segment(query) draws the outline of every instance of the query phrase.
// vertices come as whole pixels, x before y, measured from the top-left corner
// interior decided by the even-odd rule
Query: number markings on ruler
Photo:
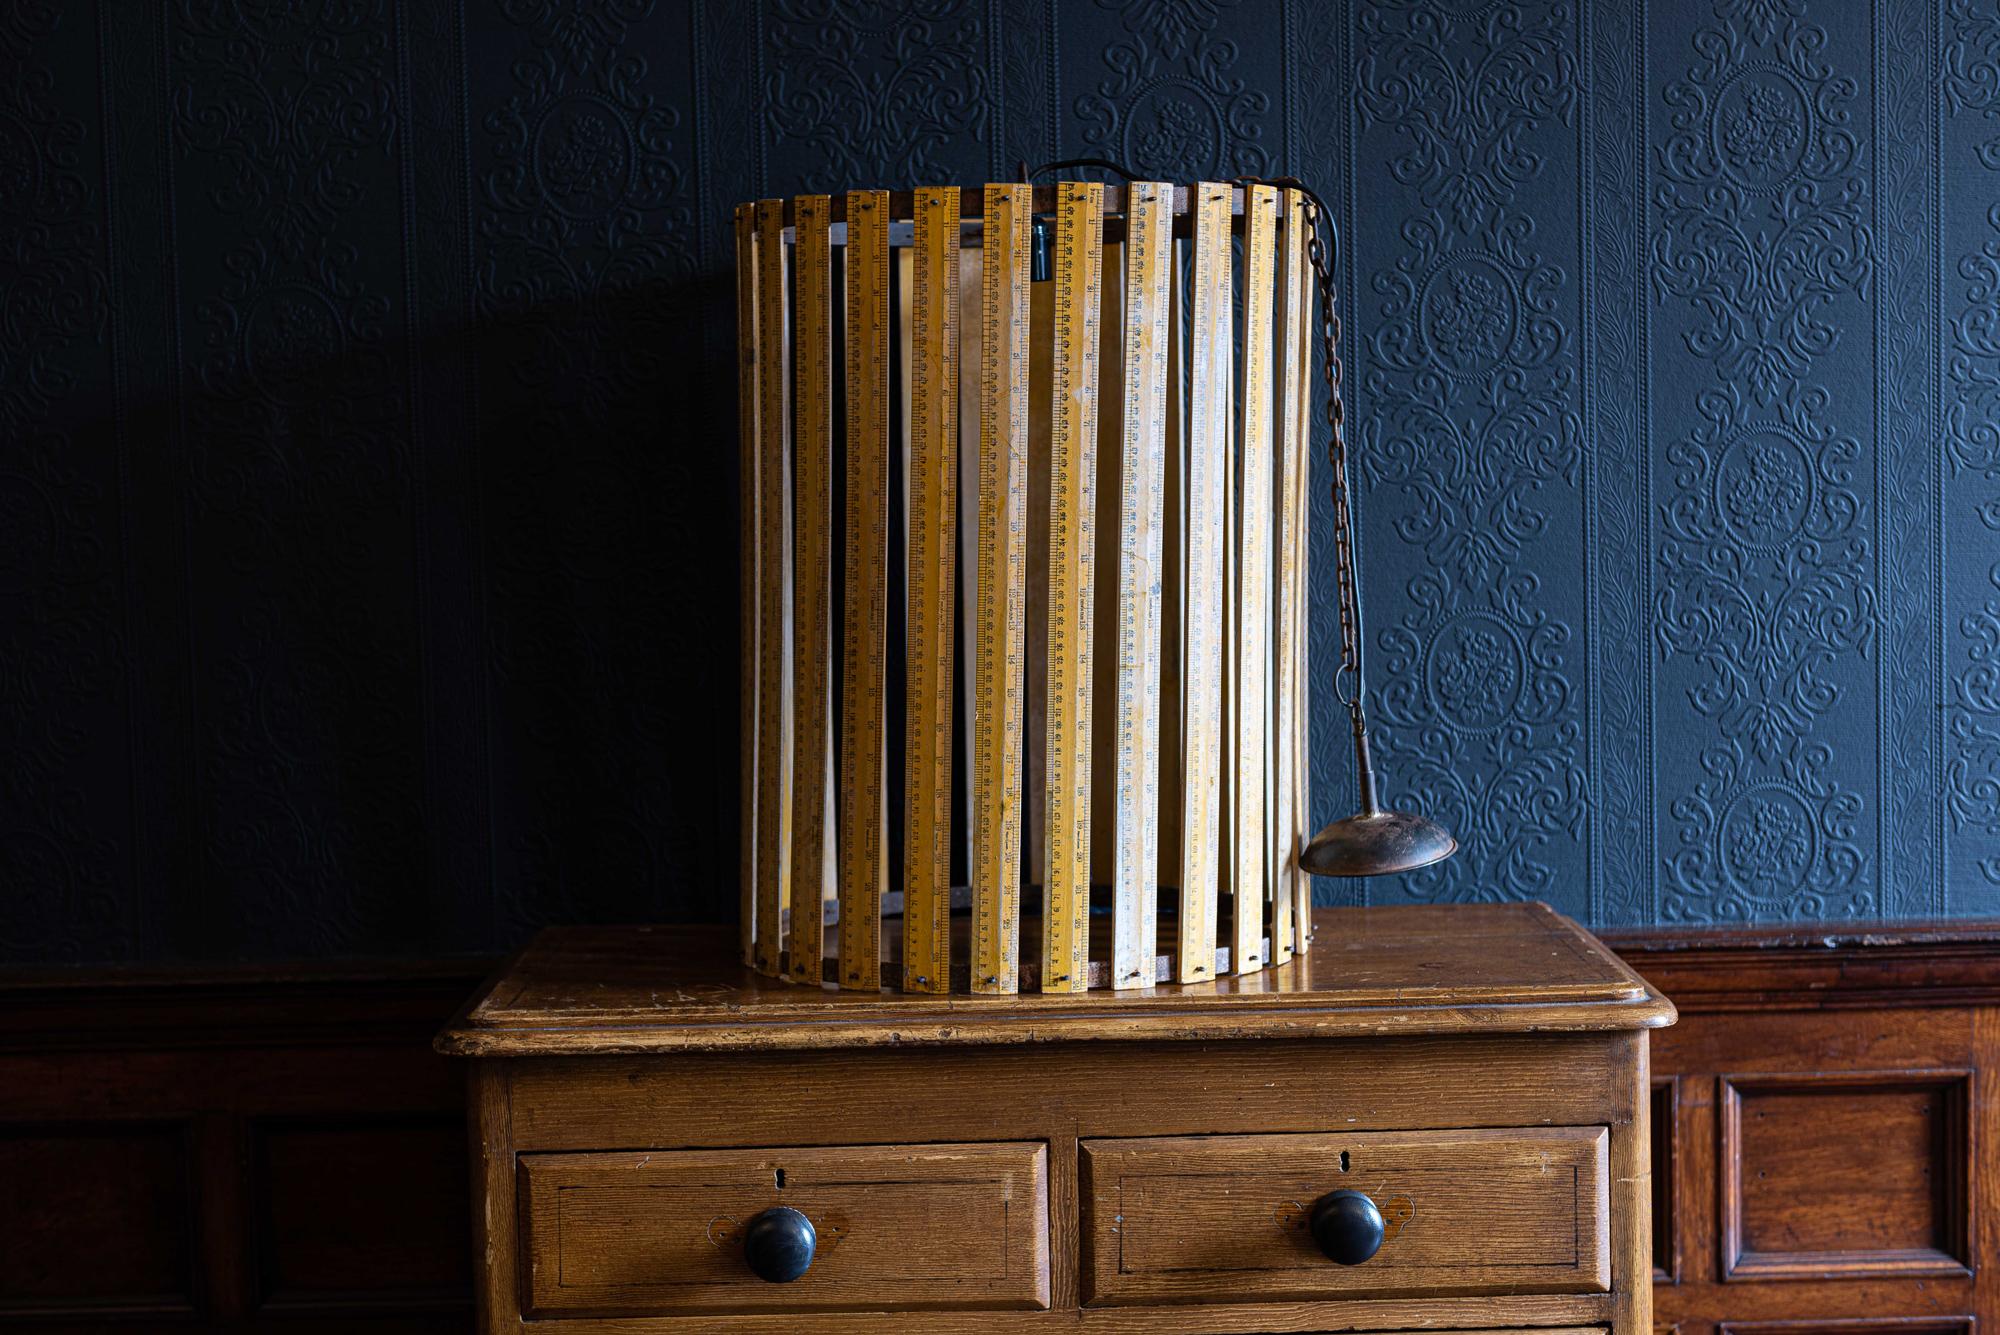
[[[756,210],[753,204],[740,204],[735,211],[739,377],[739,619],[741,647],[739,720],[741,765],[740,784],[739,902],[742,963],[754,966],[759,825],[758,787],[759,775],[757,734],[760,703],[760,629],[758,500],[760,445],[757,414],[761,391],[758,379]]]
[[[782,911],[789,897],[792,765],[790,750],[790,574],[785,357],[787,320],[782,201],[768,199],[757,204],[760,480],[759,487],[760,654],[759,715],[759,877],[754,968],[774,977],[780,969]]]
[[[974,661],[975,699],[972,759],[976,790],[972,882],[974,923],[970,984],[974,992],[1011,993],[1018,991],[1021,816],[1028,404],[1029,268],[1032,197],[1028,186],[994,184],[985,190]]]
[[[846,443],[847,469],[840,770],[839,982],[844,989],[876,991],[881,987],[881,909],[886,882],[885,765],[889,427],[888,312],[889,284],[888,193],[867,190],[847,195],[846,300]]]
[[[1164,518],[1161,512],[1165,469],[1165,408],[1171,264],[1172,186],[1141,182],[1127,186],[1123,413],[1119,502],[1118,641],[1114,799],[1113,988],[1148,986],[1156,981],[1161,581]]]
[[[1245,258],[1243,388],[1241,406],[1241,473],[1237,504],[1238,559],[1235,564],[1238,662],[1232,703],[1235,711],[1234,855],[1235,913],[1231,959],[1232,973],[1252,973],[1262,966],[1263,906],[1267,888],[1266,767],[1266,686],[1270,645],[1271,498],[1272,476],[1272,302],[1275,272],[1276,190],[1255,184],[1244,191]]]
[[[1230,444],[1224,397],[1232,358],[1229,325],[1231,186],[1204,182],[1194,186],[1194,256],[1187,492],[1183,691],[1184,735],[1182,849],[1177,977],[1180,982],[1205,981],[1213,976],[1220,812],[1222,697],[1223,538],[1225,519],[1224,455]]]
[[[831,290],[830,201],[826,195],[800,196],[795,201],[794,483],[795,493],[793,832],[787,972],[793,980],[816,986],[822,981],[824,920],[821,904],[830,833],[827,822],[828,782],[831,555],[829,548],[831,420]]]
[[[1102,185],[1091,182],[1062,182],[1058,187],[1054,266],[1055,300],[1050,506],[1047,665],[1047,834],[1045,843],[1042,991],[1081,992],[1088,988],[1088,960],[1091,716],[1091,663],[1096,453],[1096,382],[1102,278]]]
[[[952,711],[957,445],[957,328],[959,245],[959,191],[942,187],[915,191],[915,277],[911,401],[906,791],[903,988],[907,991],[946,992],[950,987],[950,922]]]

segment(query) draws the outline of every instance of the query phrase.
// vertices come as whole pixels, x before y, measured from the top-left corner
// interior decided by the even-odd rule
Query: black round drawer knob
[[[1375,1256],[1385,1239],[1385,1220],[1379,1209],[1367,1195],[1354,1190],[1337,1190],[1315,1201],[1310,1218],[1310,1228],[1313,1238],[1324,1255],[1339,1265],[1358,1265]]]
[[[816,1230],[806,1215],[790,1207],[773,1207],[762,1212],[751,1220],[745,1235],[745,1257],[753,1272],[768,1283],[790,1283],[805,1274],[813,1261],[816,1244]]]

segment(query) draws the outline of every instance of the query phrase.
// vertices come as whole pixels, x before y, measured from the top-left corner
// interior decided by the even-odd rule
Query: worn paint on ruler
[[[1165,457],[1165,399],[1170,312],[1167,304],[1172,263],[1172,186],[1142,182],[1127,187],[1123,374],[1117,589],[1116,738],[1114,769],[1113,952],[1113,988],[1148,986],[1156,982],[1161,586]]]
[[[1009,994],[1018,990],[1022,801],[1023,652],[1025,593],[1031,189],[1026,185],[987,185],[984,202],[982,336],[979,387],[979,436],[974,657],[975,699],[972,744],[975,816],[971,873],[973,912],[971,991]]]
[[[832,384],[830,199],[813,194],[795,199],[794,478],[794,667],[792,860],[787,971],[792,980],[818,986],[823,979],[823,915],[821,904],[831,847],[829,666],[831,660],[831,414]]]
[[[1055,250],[1047,656],[1047,829],[1045,842],[1042,991],[1066,992],[1087,990],[1090,842],[1091,660],[1097,434],[1096,389],[1102,268],[1102,184],[1065,181],[1058,186]]]
[[[735,211],[739,377],[739,624],[741,635],[739,718],[741,766],[740,784],[739,895],[741,957],[744,964],[755,965],[758,824],[758,788],[759,646],[760,612],[758,570],[760,535],[758,524],[759,457],[758,409],[761,393],[758,379],[756,210],[753,204],[740,204]]]
[[[1243,387],[1241,396],[1240,476],[1237,494],[1236,627],[1235,648],[1238,658],[1232,702],[1235,717],[1233,841],[1235,903],[1231,972],[1250,973],[1262,967],[1263,918],[1270,840],[1266,825],[1267,689],[1271,636],[1272,352],[1277,193],[1273,187],[1255,185],[1245,188],[1244,215],[1245,246]]]
[[[1223,587],[1225,524],[1225,455],[1230,446],[1226,383],[1231,373],[1230,248],[1231,186],[1204,182],[1193,187],[1194,235],[1189,431],[1185,485],[1186,495],[1183,642],[1183,809],[1177,980],[1184,982],[1208,980],[1214,971],[1222,751]]]
[[[846,463],[843,667],[841,696],[839,869],[839,981],[843,988],[875,991],[881,988],[881,911],[887,872],[884,798],[889,456],[889,196],[884,190],[848,194],[845,267]]]
[[[780,971],[783,910],[789,898],[792,770],[791,739],[791,574],[786,361],[787,325],[782,200],[765,200],[757,204],[759,406],[759,549],[760,601],[759,827],[757,917],[754,968],[775,977]]]
[[[959,193],[956,187],[932,187],[915,191],[913,343],[910,391],[906,797],[903,987],[907,991],[950,991],[952,686],[955,594],[958,419],[957,350],[959,243]]]

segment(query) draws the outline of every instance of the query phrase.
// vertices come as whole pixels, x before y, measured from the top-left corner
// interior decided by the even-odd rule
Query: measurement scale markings
[[[1245,199],[1244,384],[1241,409],[1241,481],[1238,501],[1237,634],[1235,785],[1235,920],[1231,964],[1233,973],[1254,972],[1261,964],[1269,834],[1266,825],[1266,685],[1269,655],[1273,399],[1271,375],[1272,303],[1274,292],[1277,193],[1271,186],[1250,186]]]
[[[886,879],[884,777],[888,549],[889,351],[889,199],[886,191],[865,191],[846,196],[846,460],[844,638],[840,788],[839,982],[844,989],[876,991],[881,987],[881,908]]]
[[[822,981],[823,912],[821,906],[828,832],[826,825],[829,726],[828,683],[831,559],[829,551],[831,351],[829,200],[826,196],[801,196],[795,202],[795,373],[794,656],[793,841],[787,971],[792,980],[817,985]]]
[[[1088,985],[1092,599],[1096,461],[1096,383],[1102,275],[1102,185],[1088,182],[1063,182],[1058,186],[1055,291],[1047,669],[1047,819],[1042,990],[1060,992],[1084,991]]]
[[[1225,384],[1230,364],[1230,186],[1200,182],[1195,188],[1190,431],[1186,487],[1188,495],[1184,688],[1183,843],[1179,917],[1181,937],[1177,977],[1182,982],[1203,981],[1213,976],[1221,756],[1223,530],[1225,522],[1224,453],[1229,447],[1229,426],[1223,415]]]
[[[974,771],[976,784],[973,877],[973,957],[969,983],[973,992],[1018,992],[1025,589],[1031,192],[1028,186],[994,184],[985,190],[976,557]]]
[[[1113,988],[1148,986],[1156,981],[1160,646],[1160,577],[1164,521],[1161,511],[1165,468],[1165,394],[1172,209],[1171,185],[1141,182],[1127,188],[1124,373],[1120,523],[1115,802]]]
[[[786,293],[781,200],[765,200],[757,204],[760,475],[759,520],[760,617],[759,826],[757,920],[754,966],[761,973],[776,976],[780,967],[782,911],[789,899],[792,763],[789,744],[789,580],[785,356]]]
[[[953,628],[957,438],[957,341],[959,197],[956,187],[916,191],[914,308],[910,454],[908,711],[903,986],[906,991],[949,991]]]

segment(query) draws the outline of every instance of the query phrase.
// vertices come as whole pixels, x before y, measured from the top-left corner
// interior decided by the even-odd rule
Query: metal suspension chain
[[[1344,437],[1343,369],[1339,354],[1341,328],[1331,250],[1322,237],[1321,223],[1330,229],[1334,223],[1317,199],[1310,199],[1314,225],[1307,239],[1307,256],[1315,272],[1320,299],[1319,319],[1323,377],[1328,391],[1327,419],[1329,428],[1328,457],[1332,475],[1331,487],[1338,610],[1342,639],[1342,656],[1333,681],[1337,698],[1353,712],[1361,710],[1362,650],[1357,578],[1354,571],[1347,455]]]

